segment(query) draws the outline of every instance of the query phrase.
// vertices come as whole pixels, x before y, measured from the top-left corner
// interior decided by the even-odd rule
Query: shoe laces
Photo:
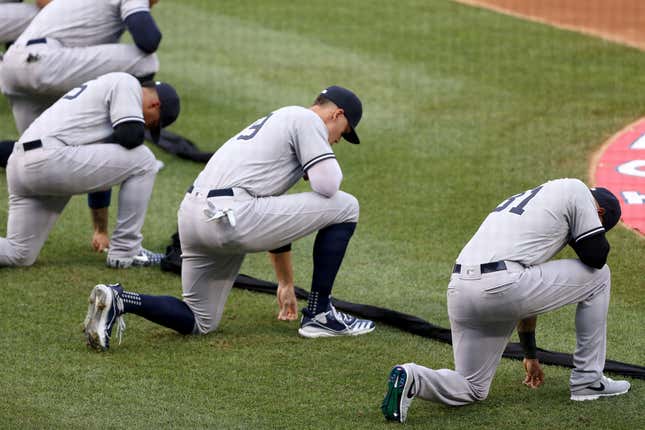
[[[116,322],[116,332],[118,338],[118,342],[119,346],[122,342],[123,334],[124,333],[126,328],[126,324],[124,319],[123,316],[119,315],[116,319],[115,324]]]
[[[330,304],[330,308],[334,317],[337,321],[341,322],[347,325],[357,318],[343,312],[337,310],[334,306]]]
[[[148,250],[142,247],[140,253],[140,255],[142,255],[146,257],[151,263],[155,264],[160,262],[161,260],[165,255],[160,253],[156,253]]]
[[[114,296],[114,302],[113,302],[115,310],[115,319],[114,324],[116,324],[116,333],[118,338],[119,346],[122,342],[122,338],[126,328],[126,324],[123,315],[124,305],[123,300],[120,294],[120,291],[115,288],[112,288]]]

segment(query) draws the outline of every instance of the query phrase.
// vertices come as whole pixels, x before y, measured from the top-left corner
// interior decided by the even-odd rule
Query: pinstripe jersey
[[[67,145],[72,146],[106,142],[113,133],[115,126],[121,123],[131,121],[144,122],[142,107],[142,89],[137,79],[126,73],[117,72],[107,74],[71,90],[38,117],[21,136],[20,143],[41,139],[45,146],[48,138],[53,138]]]
[[[581,180],[564,178],[550,181],[540,186],[508,198],[490,213],[458,256],[457,264],[480,264],[504,260],[516,261],[524,265],[531,265],[543,263],[549,260],[571,241],[575,242],[598,233],[604,232],[593,197],[588,187]]]
[[[20,45],[24,45],[28,40],[48,37],[53,38],[66,47],[85,46],[90,46],[102,44],[116,43],[125,30],[124,22],[127,17],[138,12],[150,12],[149,0],[58,0],[50,3],[39,13],[16,42]]]
[[[231,138],[215,153],[194,183],[196,187],[207,189],[215,189],[237,187],[243,188],[251,194],[260,197],[282,195],[296,183],[310,167],[323,160],[335,157],[328,140],[328,130],[321,118],[311,110],[303,107],[289,106],[277,110],[264,117],[259,119]]]

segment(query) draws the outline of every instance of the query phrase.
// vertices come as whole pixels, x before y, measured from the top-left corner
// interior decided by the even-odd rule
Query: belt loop
[[[27,41],[26,46],[28,46],[36,44],[45,44],[47,43],[47,39],[45,38],[34,38],[36,39],[31,39]]]
[[[459,278],[467,280],[474,280],[481,279],[482,275],[481,266],[479,265],[461,265],[461,270]]]
[[[507,270],[507,266],[505,261],[495,261],[497,262],[486,263],[479,265],[467,265],[455,264],[453,268],[453,273],[460,274],[468,274],[465,272],[475,273],[473,268],[477,268],[478,275],[500,271]]]
[[[39,148],[43,146],[41,140],[36,140],[32,141],[26,142],[22,144],[24,152]]]

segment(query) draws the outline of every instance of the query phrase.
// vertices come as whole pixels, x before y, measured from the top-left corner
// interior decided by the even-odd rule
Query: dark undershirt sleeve
[[[600,232],[591,236],[586,237],[570,244],[582,262],[587,265],[594,268],[599,269],[605,265],[610,248],[604,232]]]
[[[111,189],[106,191],[101,191],[90,193],[88,195],[88,204],[89,208],[94,209],[101,209],[110,206],[111,198]]]
[[[156,51],[161,41],[162,35],[151,14],[146,11],[141,11],[129,15],[125,20],[125,24],[132,36],[133,40],[138,48],[147,53],[150,54]]]
[[[145,130],[144,123],[137,121],[126,121],[128,122],[123,122],[114,127],[114,132],[110,139],[110,143],[116,143],[128,149],[132,149],[142,144],[144,140],[144,134]]]

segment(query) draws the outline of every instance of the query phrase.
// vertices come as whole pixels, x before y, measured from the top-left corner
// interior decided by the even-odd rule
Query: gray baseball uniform
[[[142,111],[142,89],[136,78],[126,73],[110,73],[70,91],[35,120],[16,144],[7,166],[7,178],[10,197],[7,233],[7,239],[0,238],[0,265],[31,265],[35,260],[50,230],[72,195],[108,189],[120,183],[118,219],[110,244],[109,257],[130,257],[138,253],[142,240],[141,230],[156,174],[155,157],[144,144],[129,150],[117,144],[106,143],[117,125],[129,121],[144,121]]]
[[[310,109],[293,106],[282,108],[255,122],[225,143],[215,154],[195,181],[194,185],[181,204],[178,214],[180,235],[182,246],[182,283],[184,300],[194,313],[197,330],[201,333],[213,332],[218,326],[226,300],[246,253],[262,251],[278,248],[332,224],[358,221],[359,204],[354,197],[341,191],[328,198],[314,192],[282,195],[303,177],[303,172],[318,162],[335,157],[328,140],[328,131],[320,117]]]
[[[498,363],[512,333],[520,320],[557,309],[568,304],[577,304],[576,321],[577,346],[574,355],[574,367],[570,380],[571,390],[593,383],[601,378],[605,360],[606,322],[610,289],[610,272],[606,264],[601,270],[594,269],[575,259],[549,260],[571,241],[576,242],[604,231],[591,192],[585,184],[576,179],[558,179],[507,199],[488,215],[476,233],[460,253],[448,287],[448,311],[451,323],[455,370],[442,369],[434,370],[412,363],[407,366],[414,379],[414,395],[450,405],[462,405],[486,398]]]
[[[39,8],[33,4],[16,2],[16,0],[0,0],[0,43],[3,43],[15,41],[26,28],[39,11]]]
[[[149,0],[55,0],[42,10],[5,54],[0,74],[3,93],[9,97],[18,130],[21,134],[37,116],[68,90],[107,73],[119,71],[141,76],[151,75],[159,69],[156,54],[147,54],[133,45],[117,43],[125,29],[124,20],[132,14],[149,10]]]

